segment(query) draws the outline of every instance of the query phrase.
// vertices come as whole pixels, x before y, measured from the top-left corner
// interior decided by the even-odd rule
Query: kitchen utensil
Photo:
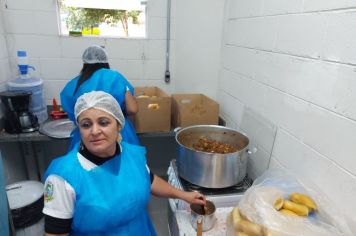
[[[75,124],[71,121],[68,119],[61,119],[57,120],[49,121],[41,125],[39,131],[44,134],[50,137],[57,138],[69,138],[71,133],[74,129],[75,128]]]
[[[191,224],[197,231],[197,235],[202,235],[202,232],[210,230],[214,225],[216,220],[216,218],[215,214],[216,208],[213,202],[212,202],[208,200],[206,202],[206,209],[202,208],[201,205],[195,204],[190,204],[191,213],[191,217],[190,220]]]
[[[232,186],[242,181],[246,174],[249,139],[243,134],[233,129],[221,126],[211,125],[198,125],[194,126],[191,126],[178,130],[175,137],[179,147],[179,154],[177,158],[177,166],[180,177],[196,185],[208,188],[223,188]],[[193,145],[197,143],[202,137],[225,143],[238,149],[236,152],[223,154],[198,151],[193,148]]]

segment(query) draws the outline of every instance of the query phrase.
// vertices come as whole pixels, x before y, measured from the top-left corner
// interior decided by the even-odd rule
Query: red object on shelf
[[[50,113],[51,117],[56,120],[56,119],[67,118],[68,116],[66,112],[60,111],[53,111],[51,112]]]
[[[54,97],[52,101],[53,105],[53,111],[59,111],[59,106],[58,108],[57,102],[55,98]]]

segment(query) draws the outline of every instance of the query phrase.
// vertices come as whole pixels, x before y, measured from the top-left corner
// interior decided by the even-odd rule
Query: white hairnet
[[[76,121],[81,113],[91,108],[94,108],[108,113],[114,117],[120,124],[123,127],[125,123],[125,119],[119,104],[113,96],[109,94],[102,91],[91,91],[93,92],[85,93],[79,97],[75,105],[74,111],[75,115]]]
[[[84,52],[82,56],[82,58],[83,62],[87,64],[104,63],[108,63],[108,57],[106,52],[102,47],[95,45],[88,47]]]

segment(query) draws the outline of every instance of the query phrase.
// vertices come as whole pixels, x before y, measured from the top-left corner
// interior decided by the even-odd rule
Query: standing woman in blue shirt
[[[135,129],[133,125],[127,116],[137,114],[138,108],[134,95],[134,87],[126,80],[124,76],[117,71],[110,69],[107,53],[102,47],[95,45],[87,48],[82,55],[83,67],[79,75],[67,83],[60,95],[63,110],[68,113],[69,119],[75,122],[74,111],[74,107],[77,100],[82,94],[94,91],[103,91],[112,95],[118,102],[125,116],[125,126],[121,133],[123,141],[133,144],[139,144],[139,142]],[[70,149],[72,149],[75,144],[79,142],[79,130],[77,127],[72,134]]]

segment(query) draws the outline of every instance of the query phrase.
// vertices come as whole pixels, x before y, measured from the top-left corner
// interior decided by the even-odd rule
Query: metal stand
[[[41,181],[41,177],[39,172],[38,163],[38,158],[37,158],[35,149],[32,142],[27,142],[29,141],[25,142],[19,142],[23,156],[23,159],[25,164],[27,176],[28,179],[31,180]]]

